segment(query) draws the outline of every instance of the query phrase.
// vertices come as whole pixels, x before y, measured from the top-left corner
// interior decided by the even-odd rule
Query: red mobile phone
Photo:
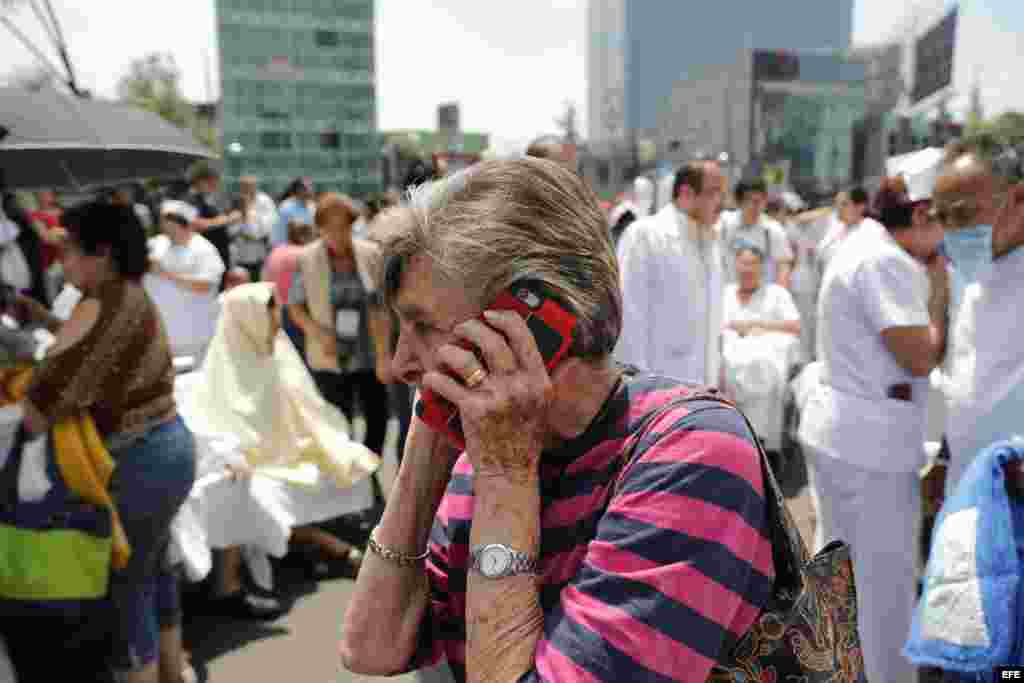
[[[510,310],[518,312],[525,320],[534,337],[548,372],[552,371],[568,352],[575,338],[576,317],[547,295],[533,282],[515,283],[508,291],[502,292],[488,310]],[[444,398],[427,389],[423,389],[415,407],[416,415],[435,430],[445,434],[456,447],[464,450],[465,444],[460,418],[456,407]]]

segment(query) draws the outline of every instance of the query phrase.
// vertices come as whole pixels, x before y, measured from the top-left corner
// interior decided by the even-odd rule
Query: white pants
[[[916,472],[894,473],[863,469],[840,460],[805,448],[810,486],[818,514],[815,553],[832,540],[842,540],[851,546],[858,601],[858,620],[867,680],[873,683],[916,683],[916,667],[900,653],[910,631],[913,608],[916,597],[915,556],[920,523],[919,482]]]

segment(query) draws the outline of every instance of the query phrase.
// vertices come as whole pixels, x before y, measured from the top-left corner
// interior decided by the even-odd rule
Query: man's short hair
[[[982,163],[994,174],[1005,182],[1016,183],[1024,181],[1024,146],[1012,144],[1008,141],[992,133],[982,132],[949,143],[944,150],[944,164],[948,166],[965,156],[972,156]]]
[[[754,178],[742,180],[737,183],[734,192],[736,201],[741,202],[748,195],[752,193],[758,193],[767,194],[767,186],[763,180]]]
[[[850,191],[849,196],[851,203],[860,205],[862,204],[867,205],[870,199],[869,193],[862,187],[856,187]]]
[[[702,160],[693,160],[686,163],[678,169],[673,182],[672,195],[673,200],[677,199],[681,190],[684,186],[689,187],[694,193],[699,195],[704,190],[704,178],[706,171],[706,161]]]

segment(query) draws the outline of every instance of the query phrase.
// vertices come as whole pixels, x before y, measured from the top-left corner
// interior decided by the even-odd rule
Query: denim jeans
[[[174,606],[165,604],[167,595],[176,596],[176,587],[167,584],[177,580],[166,563],[171,522],[191,490],[196,473],[196,448],[193,436],[179,416],[151,428],[141,436],[123,445],[113,445],[111,452],[116,464],[112,487],[113,496],[132,551],[128,566],[111,574],[111,599],[114,609],[114,640],[113,667],[118,670],[139,670],[151,662],[158,656],[160,624],[173,620]]]

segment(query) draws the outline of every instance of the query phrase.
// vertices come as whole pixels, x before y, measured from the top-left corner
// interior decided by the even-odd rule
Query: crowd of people
[[[1023,272],[1024,192],[1016,150],[977,142],[951,146],[928,179],[887,177],[873,199],[862,187],[838,194],[830,207],[797,211],[755,178],[731,184],[717,161],[697,160],[681,165],[659,205],[651,200],[655,181],[640,177],[620,203],[606,211],[578,172],[572,145],[542,137],[520,158],[482,162],[455,174],[420,169],[401,198],[383,195],[362,203],[297,178],[276,202],[245,176],[235,201],[223,201],[218,170],[203,163],[184,186],[151,201],[131,187],[62,212],[52,192],[40,193],[33,213],[5,197],[0,236],[22,256],[0,262],[21,293],[19,303],[57,331],[56,345],[38,367],[24,402],[23,430],[29,439],[75,411],[89,411],[119,467],[114,499],[133,550],[130,566],[114,571],[111,663],[125,681],[179,681],[190,670],[181,645],[180,574],[169,553],[171,523],[203,470],[200,435],[221,429],[246,442],[241,461],[226,465],[230,478],[246,478],[258,467],[311,464],[329,475],[334,499],[373,473],[392,416],[400,422],[398,477],[363,551],[314,524],[295,524],[290,541],[316,548],[317,566],[337,561],[359,576],[343,620],[342,664],[357,673],[388,675],[446,661],[455,680],[705,680],[728,667],[734,645],[773,604],[774,560],[759,445],[777,466],[798,446],[804,455],[817,519],[813,552],[841,539],[852,547],[864,681],[915,681],[918,666],[938,666],[954,681],[1023,660],[1020,601],[1006,623],[995,623],[982,547],[1017,547],[1020,529],[940,515],[929,567],[912,551],[924,522],[922,497],[972,510],[969,488],[1007,482],[1006,508],[1017,511],[1015,436],[1024,399],[1024,358],[1009,340],[1021,317],[1013,293]],[[242,618],[274,618],[283,612],[274,595],[244,580],[241,548],[221,547],[210,605]],[[573,333],[549,363],[550,331],[488,306],[506,290],[537,311],[550,305],[574,319]],[[41,663],[25,661],[27,634],[4,630],[9,651],[27,681]],[[949,402],[941,448],[927,448],[929,404]],[[1003,441],[989,477],[971,464]],[[683,401],[698,384],[732,400]],[[349,421],[358,413],[366,424],[363,445],[353,443]],[[433,404],[454,408],[456,419],[432,423]],[[1010,632],[1010,649],[978,653]],[[1024,584],[1024,560],[1011,567],[1016,587]]]
[[[1024,663],[1019,606],[995,622],[988,595],[962,586],[995,580],[977,548],[1007,548],[1014,557],[1021,537],[1016,524],[979,521],[967,529],[940,521],[930,560],[927,533],[922,557],[908,550],[934,521],[932,514],[946,496],[973,497],[956,486],[986,448],[1020,436],[1021,357],[1005,340],[1022,312],[1008,297],[1024,272],[1016,262],[1024,235],[1020,151],[981,136],[949,147],[933,167],[905,177],[885,177],[873,200],[862,187],[838,194],[831,209],[792,212],[759,181],[737,183],[732,193],[735,210],[715,212],[728,192],[716,162],[689,163],[676,176],[670,201],[653,215],[635,215],[637,191],[623,201],[632,215],[622,227],[623,210],[612,210],[608,226],[616,237],[624,300],[624,324],[616,355],[624,362],[722,387],[748,415],[769,451],[797,444],[804,455],[817,518],[814,550],[840,538],[851,545],[858,591],[858,615],[867,681],[912,681],[919,666],[938,667],[951,680],[987,680],[996,665]],[[1006,518],[1015,507],[1016,443],[973,480],[974,490],[1003,491]],[[1011,632],[1003,646],[978,652],[994,631]],[[970,629],[986,621],[985,637]],[[1020,577],[1019,563],[1006,573]]]

